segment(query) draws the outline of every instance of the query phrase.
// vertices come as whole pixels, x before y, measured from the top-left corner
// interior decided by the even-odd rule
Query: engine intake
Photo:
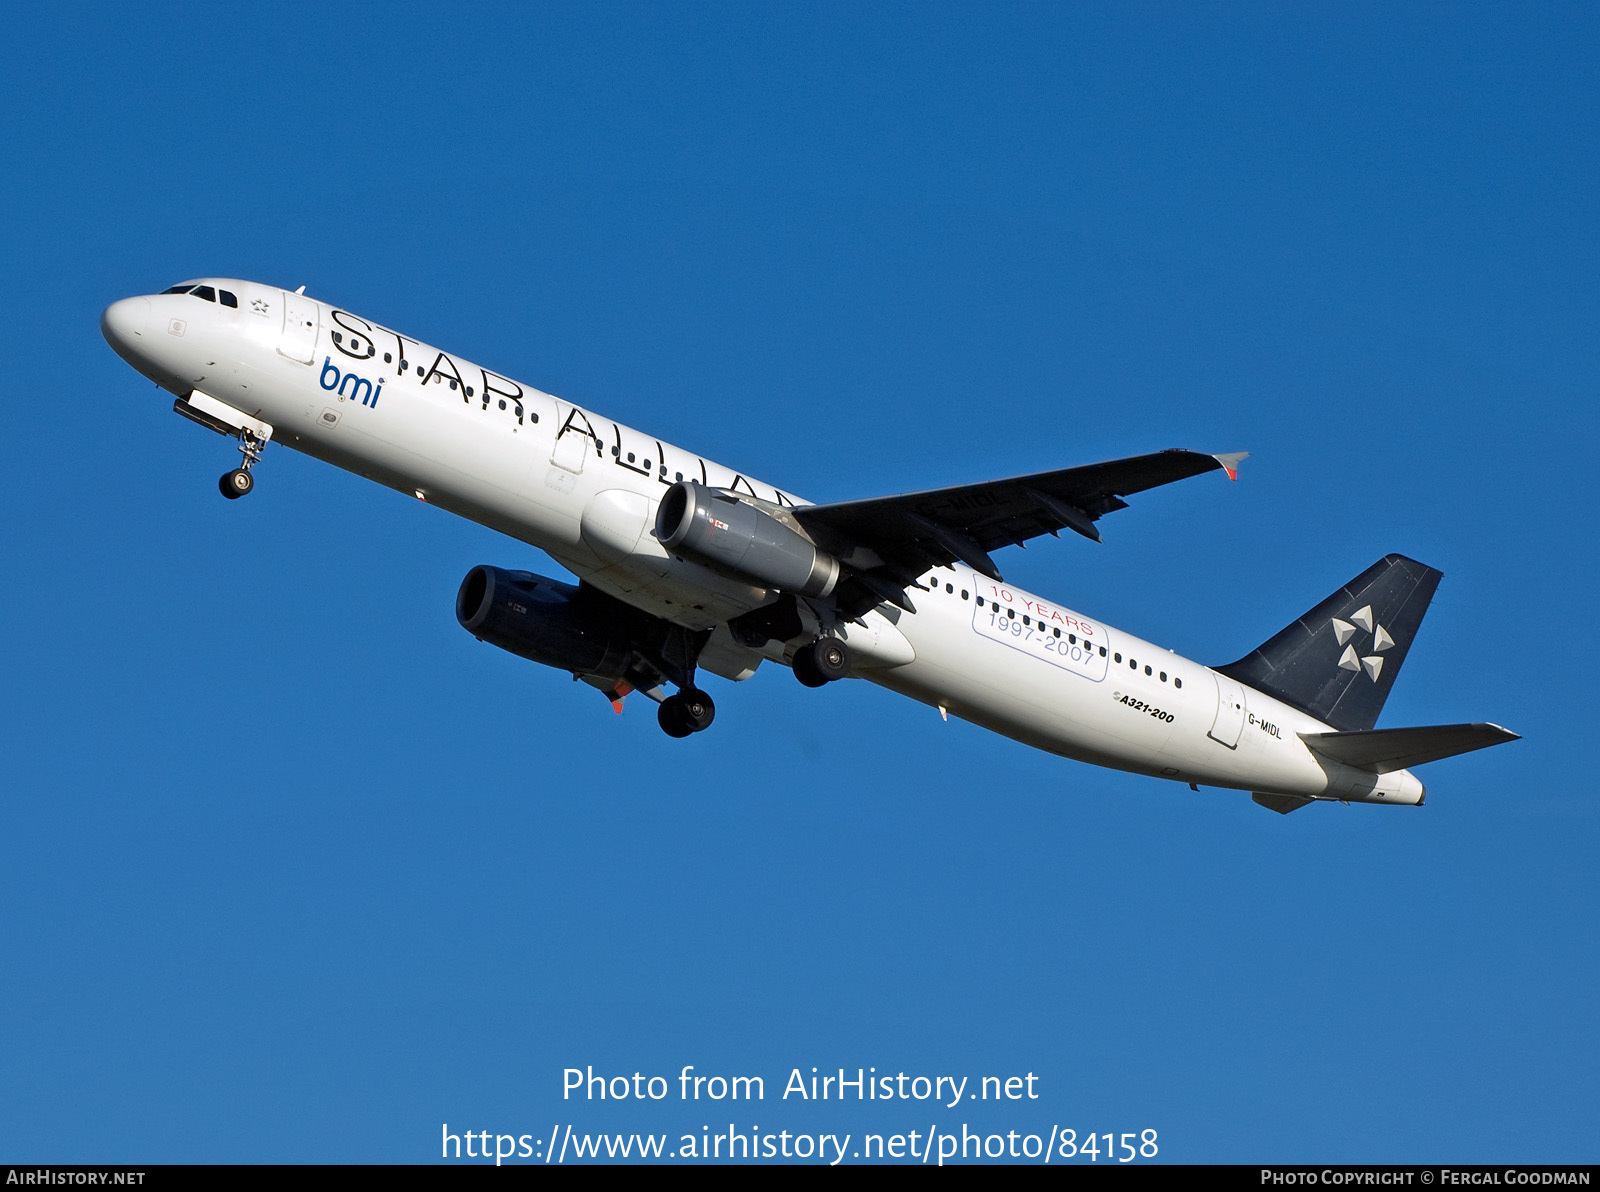
[[[792,527],[754,505],[693,482],[678,482],[670,487],[659,505],[655,534],[664,547],[690,555],[732,575],[795,594],[817,597],[830,595],[840,576],[840,563]]]
[[[460,624],[479,639],[533,661],[577,673],[615,679],[624,676],[632,653],[631,645],[613,610],[604,608],[582,589],[525,571],[512,571],[481,565],[468,572],[458,591],[455,611]]]

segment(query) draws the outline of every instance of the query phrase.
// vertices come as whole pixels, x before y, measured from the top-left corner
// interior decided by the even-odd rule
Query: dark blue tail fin
[[[1443,573],[1402,555],[1391,554],[1362,573],[1244,658],[1216,669],[1222,674],[1275,697],[1343,731],[1373,728]]]

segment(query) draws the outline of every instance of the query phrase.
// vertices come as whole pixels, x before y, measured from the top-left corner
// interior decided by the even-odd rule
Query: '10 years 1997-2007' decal
[[[981,591],[974,607],[973,628],[980,636],[994,640],[1096,682],[1104,680],[1108,670],[1107,634],[1101,626],[1086,621],[1076,615],[1045,604],[1032,597],[994,585],[986,585],[988,595]]]

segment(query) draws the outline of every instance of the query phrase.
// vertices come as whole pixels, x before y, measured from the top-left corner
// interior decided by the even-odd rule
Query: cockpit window
[[[212,302],[216,302],[216,294],[214,288],[210,286],[197,286],[191,292],[192,296]]]
[[[163,294],[180,294],[187,293],[194,288],[194,283],[188,283],[171,287],[161,292]]]
[[[220,303],[224,306],[234,308],[238,308],[238,301],[236,296],[231,292],[224,290],[220,290],[219,295]]]

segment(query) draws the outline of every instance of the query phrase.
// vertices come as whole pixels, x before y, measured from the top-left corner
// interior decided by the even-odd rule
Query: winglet
[[[1214,458],[1226,473],[1231,481],[1236,481],[1238,476],[1238,465],[1240,461],[1249,456],[1249,452],[1215,454],[1211,457]]]

